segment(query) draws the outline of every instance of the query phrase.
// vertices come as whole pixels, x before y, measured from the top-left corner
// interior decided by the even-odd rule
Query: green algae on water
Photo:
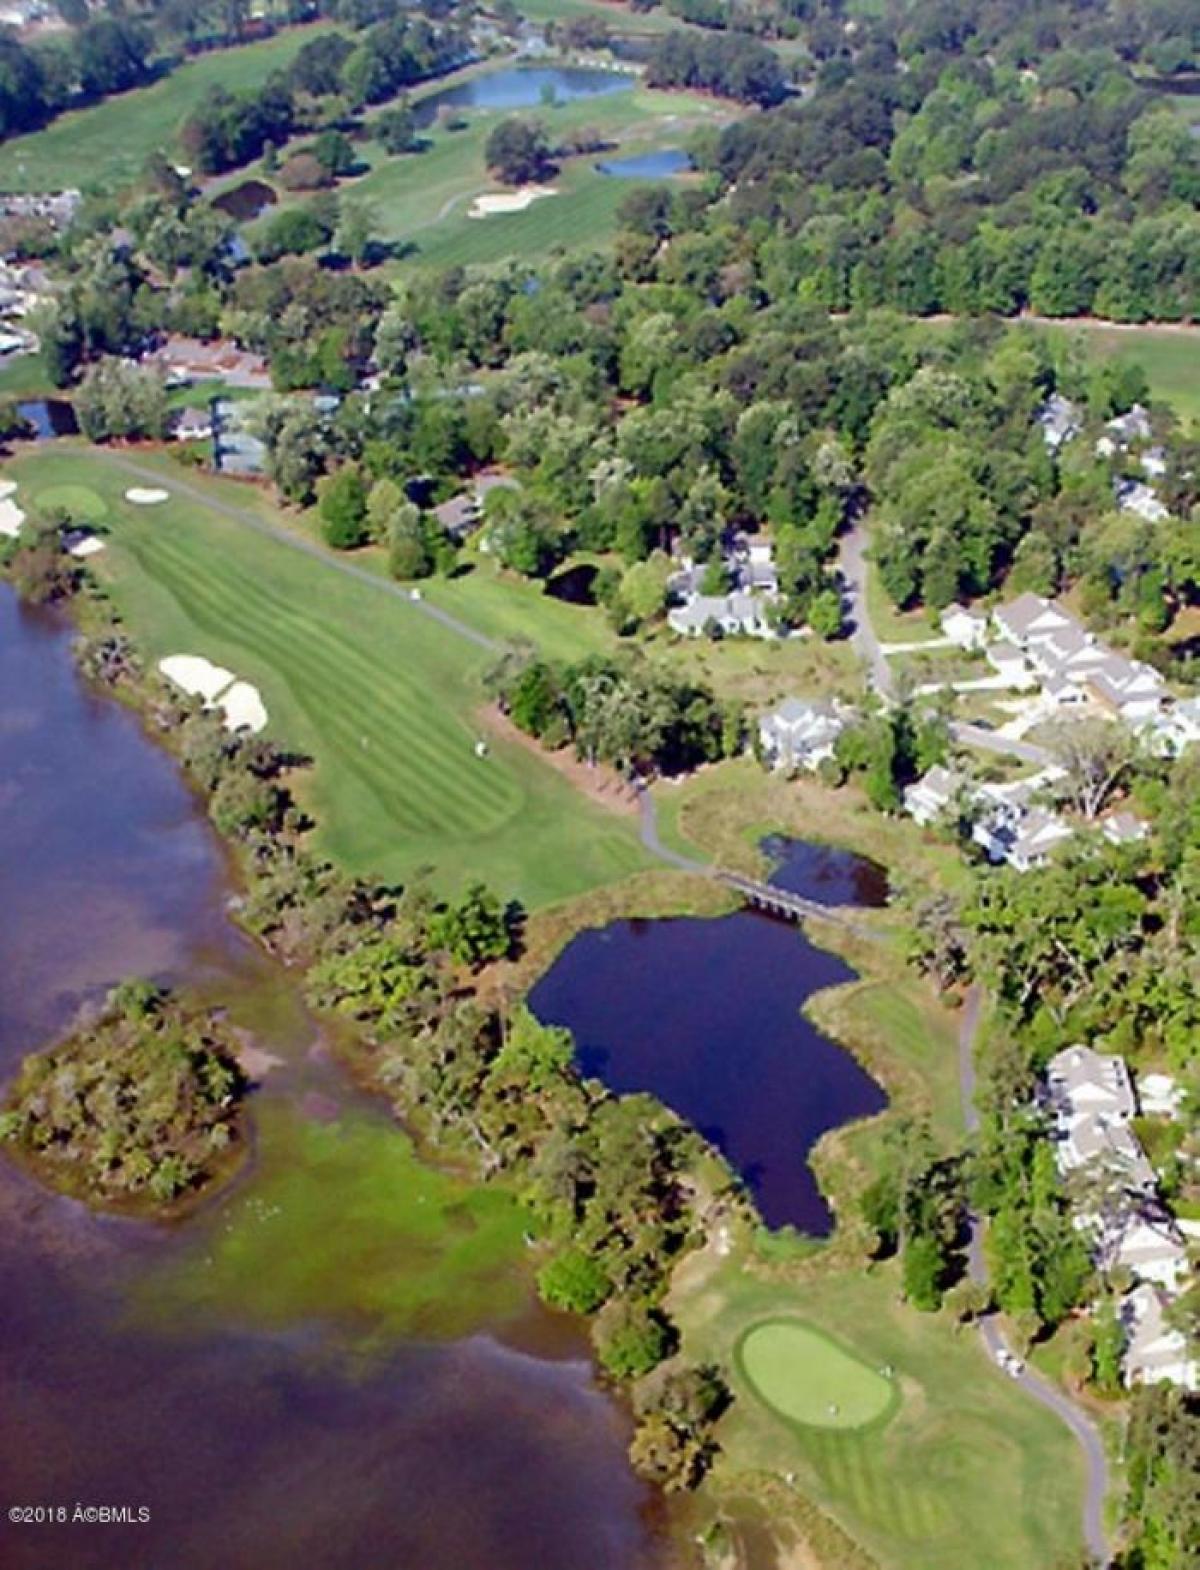
[[[494,1188],[473,1187],[419,1162],[408,1139],[392,1122],[355,1110],[331,1122],[304,1121],[291,1106],[262,1104],[259,1109],[259,1160],[247,1186],[189,1229],[189,1245],[153,1273],[138,1307],[179,1332],[223,1318],[232,1327],[278,1331],[316,1322],[334,1328],[362,1347],[402,1338],[452,1339],[519,1315],[530,1293],[520,1262],[529,1219],[509,1194]]]

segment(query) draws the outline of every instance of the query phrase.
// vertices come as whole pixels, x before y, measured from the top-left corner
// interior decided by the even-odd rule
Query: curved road
[[[1088,1416],[1058,1388],[1026,1365],[1014,1380],[1027,1394],[1054,1413],[1073,1433],[1083,1452],[1087,1471],[1082,1527],[1088,1551],[1099,1566],[1110,1565],[1110,1551],[1105,1531],[1103,1509],[1109,1485],[1108,1464],[1100,1434]],[[976,1082],[974,1050],[982,1006],[982,990],[974,986],[967,995],[959,1035],[959,1073],[964,1123],[969,1135],[977,1131],[981,1122],[974,1100]],[[971,1279],[986,1286],[987,1272],[982,1243],[982,1227],[978,1217],[971,1216],[967,1272]],[[1001,1331],[998,1314],[984,1315],[979,1322],[980,1335],[989,1356],[1001,1368],[1001,1353],[1012,1355]]]
[[[500,652],[501,645],[458,618],[423,599],[413,599],[411,590],[340,558],[321,545],[280,525],[273,524],[252,511],[231,505],[175,475],[166,475],[159,469],[147,467],[122,454],[94,447],[91,452],[94,457],[145,485],[166,489],[187,497],[210,511],[230,519],[282,545],[318,560],[328,568],[365,584],[378,592],[389,595],[416,613],[430,618],[458,636],[489,652]]]

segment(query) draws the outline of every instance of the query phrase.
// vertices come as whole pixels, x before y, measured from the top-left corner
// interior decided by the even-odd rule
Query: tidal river
[[[0,1155],[0,1563],[7,1570],[424,1570],[663,1570],[669,1558],[652,1499],[627,1468],[625,1418],[593,1385],[582,1336],[532,1303],[523,1256],[524,1218],[502,1195],[465,1188],[420,1164],[381,1107],[350,1089],[285,975],[238,933],[224,912],[232,886],[219,846],[168,757],[145,739],[133,715],[88,693],[73,673],[66,624],[22,609],[0,589],[0,1080],[118,978],[139,973],[200,987],[253,1033],[263,1085],[251,1102],[257,1130],[253,1166],[235,1188],[188,1220],[168,1227],[103,1219],[34,1186]],[[18,1506],[68,1514],[125,1506],[129,1523],[7,1521]]]

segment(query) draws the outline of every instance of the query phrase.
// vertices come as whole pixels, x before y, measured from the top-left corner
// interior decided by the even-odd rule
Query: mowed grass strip
[[[756,1393],[774,1411],[788,1421],[826,1429],[845,1430],[860,1429],[889,1416],[899,1402],[899,1394],[893,1382],[838,1345],[832,1338],[799,1320],[782,1318],[759,1323],[748,1330],[739,1343],[736,1355],[743,1374]]]
[[[534,908],[627,876],[650,865],[632,822],[589,802],[535,754],[491,740],[486,758],[474,752],[482,731],[475,721],[488,654],[394,595],[339,573],[334,562],[314,559],[178,494],[155,508],[138,508],[123,499],[130,477],[100,455],[61,446],[5,466],[29,500],[84,484],[105,503],[108,551],[94,561],[138,640],[155,660],[169,653],[200,653],[259,686],[270,717],[269,734],[313,759],[313,767],[295,776],[299,794],[319,822],[318,847],[352,870],[400,880],[427,866],[441,887],[458,888],[475,876]],[[208,483],[214,498],[262,511],[238,486]]]
[[[327,22],[284,30],[272,38],[194,57],[151,85],[110,97],[95,105],[61,115],[41,130],[7,140],[0,148],[0,189],[7,191],[52,191],[70,187],[107,191],[136,178],[151,151],[162,151],[170,158],[177,154],[179,126],[214,86],[233,92],[259,87],[273,71],[287,66],[306,42],[330,28]]]

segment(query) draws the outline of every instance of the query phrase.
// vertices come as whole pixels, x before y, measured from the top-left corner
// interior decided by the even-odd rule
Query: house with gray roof
[[[1169,1382],[1191,1391],[1200,1390],[1200,1362],[1192,1352],[1183,1333],[1170,1325],[1165,1315],[1169,1299],[1151,1283],[1142,1283],[1122,1300],[1120,1315],[1126,1338],[1123,1366],[1124,1381],[1128,1387]]]
[[[813,770],[833,755],[837,739],[853,717],[853,710],[836,700],[810,700],[788,697],[776,709],[761,717],[759,724],[759,741],[764,761],[772,768]]]
[[[1070,624],[1071,618],[1045,597],[1027,591],[1008,603],[995,607],[992,613],[994,623],[1001,637],[1020,649],[1025,649],[1030,643],[1064,628]]]

